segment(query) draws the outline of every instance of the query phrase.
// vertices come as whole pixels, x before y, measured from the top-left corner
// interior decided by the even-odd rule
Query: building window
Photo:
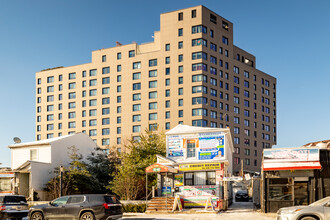
[[[178,73],[183,73],[183,66],[179,66],[178,69]]]
[[[157,98],[157,91],[153,91],[155,92],[149,92],[149,99],[152,99]]]
[[[37,149],[30,149],[30,159],[31,161],[35,161],[38,160],[38,153]]]
[[[54,129],[54,125],[52,124],[47,124],[47,131],[52,130]]]
[[[178,116],[179,118],[183,117],[183,110],[179,110],[178,112]]]
[[[179,29],[178,30],[178,36],[183,36],[183,29],[181,28]]]
[[[202,33],[201,32],[205,34],[207,33],[207,27],[206,27],[202,25],[198,25],[196,26],[192,26],[192,34],[198,33]]]
[[[140,69],[141,67],[141,62],[134,62],[133,65],[133,69]]]
[[[170,97],[170,89],[166,89],[168,90],[165,90],[165,97]]]
[[[68,107],[69,109],[73,109],[76,108],[76,103],[74,102],[69,102]],[[96,104],[96,99],[95,102]]]
[[[142,131],[141,130],[141,126],[140,125],[136,125],[132,127],[133,134],[134,133]]]
[[[149,81],[149,88],[157,88],[157,80],[153,81]]]
[[[196,53],[192,53],[192,60],[201,59],[207,60],[207,54],[203,52],[194,52]]]
[[[141,104],[134,104],[133,107],[133,111],[140,111],[141,109]]]
[[[170,44],[166,44],[165,47],[165,51],[170,51]]]
[[[149,110],[156,109],[157,109],[157,102],[153,102],[149,103]]]
[[[211,14],[210,15],[210,21],[215,24],[217,24],[217,17],[215,15]]]
[[[166,72],[165,70],[166,74],[166,75],[170,75],[170,68],[166,68]]]
[[[106,98],[102,98],[102,103],[103,105],[108,104],[110,104],[110,98],[108,97]]]
[[[178,49],[182,49],[183,47],[183,41],[179,41],[181,42],[178,42]]]
[[[170,84],[170,79],[169,78],[165,80],[165,86],[169,86]]]
[[[133,90],[140,90],[141,88],[141,83],[134,83],[133,86]]]
[[[110,108],[102,108],[102,115],[105,115],[110,114]],[[96,113],[96,112],[95,111],[95,113]]]
[[[102,146],[105,146],[110,144],[110,139],[108,138],[103,138],[102,141]]]
[[[122,65],[117,65],[117,72],[121,72],[121,68],[122,70],[121,66]]]
[[[183,12],[179,12],[181,13],[178,13],[178,19],[179,21],[183,20]]]
[[[108,87],[104,88],[102,88],[102,94],[109,94],[110,90],[110,88]]]
[[[178,62],[182,62],[183,60],[183,55],[181,54],[179,55],[178,56]]]
[[[202,45],[206,47],[207,47],[207,40],[205,40],[201,38],[197,39],[193,39],[192,42],[192,46],[198,46]]]
[[[135,93],[137,94],[133,94],[133,101],[136,101],[141,100],[141,93]]]
[[[102,62],[106,62],[106,55],[103,55],[102,58]]]
[[[195,140],[186,140],[187,152],[187,158],[192,158],[196,157],[196,149]]]
[[[91,129],[93,130],[89,130],[89,136],[96,136],[97,134],[97,130],[95,129]]]
[[[149,116],[149,120],[157,120],[158,116],[157,117],[157,113],[150,113]]]
[[[89,116],[96,116],[97,114],[97,110],[95,109],[91,110],[89,110]]]
[[[200,70],[207,71],[207,65],[202,63],[197,63],[199,64],[192,64],[192,71],[196,71]]]
[[[226,45],[228,45],[228,38],[223,36],[222,38],[222,42]]]
[[[93,79],[89,81],[89,86],[96,86],[97,84],[97,80],[95,79]]]
[[[102,121],[102,125],[106,125],[110,124],[110,119],[108,118],[103,118]]]
[[[141,73],[139,72],[137,73],[133,73],[133,80],[141,79]]]
[[[157,66],[157,59],[151,59],[153,60],[149,60],[149,67]]]
[[[194,10],[196,9],[192,10],[192,18],[196,18],[196,10]]]
[[[68,124],[68,128],[76,128],[76,122],[69,122]]]
[[[110,82],[110,77],[104,77],[106,78],[102,78],[102,84],[109,84]]]
[[[133,115],[132,121],[135,122],[140,122],[141,120],[141,115],[140,114],[138,115]]]
[[[165,60],[165,64],[170,64],[170,57],[166,57]]]
[[[89,75],[92,76],[96,76],[97,74],[97,70],[96,69],[92,69],[91,71],[90,69]]]
[[[110,67],[106,67],[102,68],[102,74],[109,74],[110,72]]]
[[[178,95],[183,95],[183,88],[179,88],[178,91]]]
[[[165,101],[165,107],[168,108],[170,107],[170,100],[166,100],[168,101]]]
[[[214,51],[217,51],[217,45],[212,43],[210,43],[210,49]]]
[[[130,52],[129,50],[129,57],[135,57],[135,50],[131,50]]]
[[[54,82],[54,76],[49,76],[51,77],[47,77],[47,83],[51,83]]]

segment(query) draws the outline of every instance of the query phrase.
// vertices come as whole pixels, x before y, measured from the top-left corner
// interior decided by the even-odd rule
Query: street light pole
[[[60,166],[60,198],[62,195],[62,189],[63,175],[64,167],[62,166]]]

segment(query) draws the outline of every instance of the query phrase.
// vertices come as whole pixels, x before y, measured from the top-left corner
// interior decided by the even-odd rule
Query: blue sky
[[[115,40],[125,44],[133,42],[142,43],[152,41],[153,32],[159,30],[159,17],[161,13],[202,4],[234,23],[234,44],[255,55],[257,68],[277,78],[277,112],[278,146],[299,146],[312,141],[330,139],[329,127],[330,119],[328,111],[330,103],[330,90],[327,85],[330,80],[330,67],[329,63],[330,39],[330,1],[282,0],[270,1],[254,0],[249,1],[237,0],[233,1],[227,0],[169,0],[163,1],[141,0],[122,1],[51,0],[13,0],[11,1],[0,1],[0,91],[2,104],[0,108],[0,162],[5,166],[10,166],[10,152],[7,146],[13,143],[13,137],[20,137],[23,142],[35,140],[35,73],[43,69],[58,66],[68,66],[91,62],[91,51],[115,46]]]

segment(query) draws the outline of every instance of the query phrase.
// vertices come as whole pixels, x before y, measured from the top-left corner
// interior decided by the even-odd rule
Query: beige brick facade
[[[234,170],[240,170],[239,160],[244,159],[244,170],[260,171],[262,148],[270,147],[276,143],[276,79],[271,76],[256,69],[256,61],[254,56],[233,45],[233,24],[203,6],[199,6],[161,14],[160,19],[160,31],[154,32],[154,42],[139,45],[135,43],[98,50],[92,52],[92,63],[44,70],[36,74],[36,139],[43,139],[65,135],[71,132],[83,132],[89,134],[99,146],[107,147],[125,143],[126,139],[139,134],[154,124],[158,124],[160,130],[167,130],[181,123],[189,125],[222,127],[230,126],[236,151],[234,155]]]

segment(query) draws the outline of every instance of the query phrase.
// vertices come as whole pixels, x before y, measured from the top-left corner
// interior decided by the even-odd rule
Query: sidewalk
[[[215,219],[228,220],[237,220],[241,219],[248,220],[276,220],[276,214],[272,213],[262,213],[259,211],[253,210],[253,204],[249,202],[238,202],[232,204],[227,211],[223,212],[217,213],[216,214],[209,209],[209,211],[205,211],[202,209],[198,210],[198,213],[177,213],[179,212],[173,213],[169,212],[169,213],[156,214],[134,213],[125,213],[123,219],[137,219],[141,220],[146,219],[171,219],[200,220],[211,220]]]

